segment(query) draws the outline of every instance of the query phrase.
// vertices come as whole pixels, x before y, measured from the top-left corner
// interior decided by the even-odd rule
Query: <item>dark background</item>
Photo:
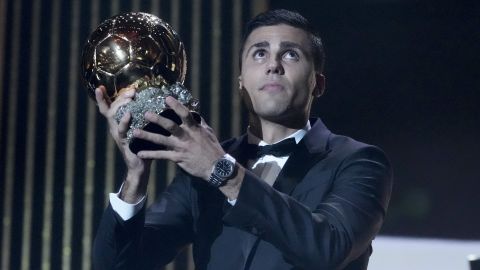
[[[271,1],[271,7],[297,10],[313,23],[323,39],[327,57],[325,74],[327,78],[327,90],[314,109],[314,113],[320,116],[335,133],[346,134],[360,140],[381,146],[387,153],[394,166],[395,183],[389,211],[382,233],[392,235],[480,239],[480,178],[478,153],[480,149],[480,110],[478,106],[480,99],[480,10],[478,1],[427,2],[421,1],[286,1]]]
[[[480,1],[342,0],[332,1],[280,0],[217,0],[161,0],[68,0],[1,0],[0,5],[1,52],[0,76],[0,216],[2,216],[0,262],[4,269],[21,269],[21,264],[35,266],[50,263],[50,269],[85,269],[89,267],[89,248],[105,205],[106,193],[113,190],[106,180],[108,167],[117,189],[123,179],[124,169],[119,153],[108,147],[112,142],[105,122],[87,96],[80,77],[79,60],[83,43],[99,22],[114,14],[135,10],[149,11],[152,3],[157,3],[158,9],[152,12],[169,22],[173,21],[172,9],[180,14],[176,29],[184,41],[189,56],[193,55],[192,49],[199,45],[198,59],[191,58],[189,72],[193,70],[193,63],[198,60],[200,77],[196,86],[202,106],[202,115],[215,129],[222,140],[239,134],[234,128],[247,125],[245,114],[236,122],[232,121],[241,109],[233,107],[237,83],[234,31],[239,25],[233,22],[235,10],[240,11],[241,22],[245,22],[263,8],[286,8],[298,11],[310,19],[323,38],[327,56],[326,69],[327,91],[314,107],[313,113],[321,117],[331,130],[381,147],[386,151],[394,166],[395,183],[389,211],[382,231],[383,235],[469,239],[480,240],[480,178],[478,153],[480,149],[480,109],[476,106],[480,100]],[[156,183],[158,192],[164,188],[169,170],[165,163],[158,163]],[[192,17],[200,13],[200,40],[193,40]],[[188,255],[184,254],[177,259],[175,269],[188,269]],[[192,89],[194,85],[191,73],[187,74],[186,86]],[[54,144],[53,151],[48,151],[48,141]],[[215,21],[220,25],[216,32],[213,26]],[[217,97],[221,104],[215,105],[213,97]],[[219,92],[212,91],[217,81]],[[52,251],[43,256],[47,246]],[[98,5],[98,12],[91,8]]]

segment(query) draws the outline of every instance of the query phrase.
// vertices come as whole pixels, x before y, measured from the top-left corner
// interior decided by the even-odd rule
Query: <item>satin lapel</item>
[[[311,167],[325,157],[329,151],[322,152],[316,153],[311,153],[307,150],[306,145],[302,143],[294,153],[293,152],[282,169],[273,186],[277,190],[283,193],[290,195],[296,186],[305,176]]]
[[[246,144],[247,146],[248,142],[246,134],[243,135],[235,139],[235,141],[230,145],[226,147],[225,151],[234,157],[237,161],[239,163],[244,166],[248,165],[247,164],[247,153],[242,150],[246,149]]]
[[[325,126],[320,119],[309,119],[313,124],[312,128],[299,143],[298,147],[291,155],[282,169],[273,186],[277,190],[283,193],[290,195],[298,183],[303,180],[306,174],[310,169],[314,165],[326,156],[330,151],[328,148],[328,139],[331,133]]]

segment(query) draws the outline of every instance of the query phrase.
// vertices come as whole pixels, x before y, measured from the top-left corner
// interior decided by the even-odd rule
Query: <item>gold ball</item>
[[[100,24],[90,35],[83,49],[81,70],[83,79],[90,97],[95,100],[94,90],[101,85],[105,86],[108,97],[113,101],[121,89],[126,87],[140,80],[146,80],[148,84],[159,84],[159,82],[170,84],[177,82],[183,83],[185,78],[187,62],[184,46],[177,34],[168,23],[151,14],[139,12],[132,12],[111,17]]]

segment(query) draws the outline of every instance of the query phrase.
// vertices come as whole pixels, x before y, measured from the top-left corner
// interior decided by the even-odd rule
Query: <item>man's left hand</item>
[[[214,162],[225,154],[217,138],[214,134],[213,129],[207,125],[202,118],[201,124],[194,120],[189,110],[173,97],[166,97],[166,104],[182,119],[182,124],[177,125],[174,121],[151,112],[146,112],[145,119],[160,126],[170,132],[171,136],[166,136],[138,129],[133,132],[135,137],[150,141],[157,144],[166,146],[167,150],[149,151],[141,151],[137,154],[140,158],[147,159],[166,159],[174,162],[187,172],[194,176],[202,178],[206,180],[210,177]]]

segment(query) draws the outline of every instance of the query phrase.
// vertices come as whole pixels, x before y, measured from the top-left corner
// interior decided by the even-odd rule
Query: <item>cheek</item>
[[[315,75],[305,70],[298,69],[293,72],[290,81],[298,91],[304,92],[308,92],[315,87]]]
[[[316,77],[315,72],[310,71],[312,70],[307,69],[302,71],[304,72],[296,74],[298,75],[298,82],[297,80],[298,85],[303,91],[305,94],[312,95],[313,91],[316,86]]]
[[[316,81],[315,80],[315,76],[309,74],[305,71],[304,73],[299,72],[294,75],[295,80],[291,80],[292,84],[292,88],[294,89],[293,93],[293,103],[300,106],[304,106],[306,102],[310,100],[313,94],[313,90],[315,86]]]
[[[255,87],[255,83],[259,80],[257,80],[258,74],[255,72],[253,72],[250,70],[242,73],[242,84],[244,88],[249,90],[254,88]]]
[[[256,89],[254,84],[255,80],[253,76],[255,75],[254,73],[246,71],[245,73],[245,71],[241,73],[241,78],[242,78],[241,82],[242,86],[241,93],[242,98],[247,101],[251,101],[253,98],[252,93],[251,95],[252,89]]]

